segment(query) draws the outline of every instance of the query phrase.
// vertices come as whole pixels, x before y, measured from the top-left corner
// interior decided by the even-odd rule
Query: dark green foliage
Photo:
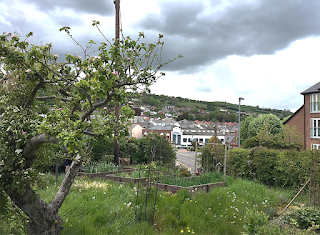
[[[315,226],[307,230],[303,230],[290,226],[280,226],[272,224],[267,224],[258,228],[255,234],[262,235],[314,235],[319,234],[315,232],[317,229],[317,227]]]
[[[189,112],[183,112],[183,114],[179,115],[176,119],[176,121],[179,121],[185,119],[189,120]]]
[[[250,179],[249,174],[250,172],[248,168],[249,153],[248,149],[239,148],[235,148],[228,151],[227,156],[227,170],[228,174],[233,176],[235,177],[246,178]]]
[[[143,103],[158,107],[162,104],[161,103],[160,100],[156,99],[157,98],[143,96],[142,101]]]
[[[257,136],[255,136],[244,141],[242,145],[243,148],[253,148],[259,146],[266,147],[272,149],[285,149],[289,150],[291,149],[296,150],[300,150],[302,147],[302,145],[294,142],[287,142],[287,141],[283,139],[279,139],[271,138],[262,140],[262,139]]]
[[[214,137],[211,137],[208,144],[202,148],[201,149],[201,155],[199,155],[200,162],[202,167],[202,170],[206,172],[212,171],[216,171],[221,168],[222,170],[223,162],[224,162],[225,148],[222,144],[221,146],[221,142],[218,138]]]
[[[262,212],[256,211],[258,210],[250,209],[246,208],[245,214],[246,213],[244,228],[250,234],[256,234],[258,229],[262,226],[266,224],[269,218],[269,216]]]
[[[299,187],[305,183],[309,177],[311,156],[311,151],[278,150],[269,149],[264,147],[258,147],[250,149],[233,149],[228,151],[227,162],[228,164],[227,169],[228,173],[234,176],[258,181],[267,185],[282,186],[290,186]]]
[[[207,105],[207,110],[211,111],[215,111],[216,107],[215,109],[215,106],[213,102],[208,102]]]
[[[250,148],[257,147],[261,146],[273,149],[291,149],[298,150],[302,149],[303,145],[303,136],[297,131],[295,127],[290,127],[287,125],[283,126],[280,122],[277,117],[272,117],[273,121],[271,123],[270,115],[266,115],[264,119],[255,118],[251,117],[247,117],[245,121],[241,123],[241,133],[242,147],[246,148]],[[263,120],[265,121],[263,124]]]
[[[312,222],[313,222],[318,225],[320,224],[320,208],[314,207],[303,207],[298,209],[297,209],[288,213],[285,217],[285,220],[289,223],[296,222],[298,226],[302,229],[306,229],[312,226]]]
[[[119,142],[120,157],[130,158],[130,162],[136,164],[144,163],[147,164],[151,162],[151,161],[155,161],[159,159],[159,156],[161,156],[162,164],[172,163],[173,164],[175,160],[176,154],[171,145],[169,141],[167,141],[165,136],[161,136],[156,133],[149,133],[146,137],[137,139],[135,138],[124,138]]]
[[[113,152],[114,142],[113,138],[100,137],[93,141],[92,141],[91,145],[92,149],[90,154],[91,156],[91,161],[100,161],[106,155],[113,155]]]
[[[247,139],[242,143],[241,147],[246,148],[252,148],[258,146],[260,146],[259,139],[257,137],[254,137]],[[266,147],[268,146],[263,146]]]
[[[225,102],[209,102],[194,100],[178,97],[167,96],[163,95],[159,95],[144,93],[141,97],[137,103],[144,105],[151,105],[155,106],[159,109],[167,105],[173,105],[177,107],[182,107],[191,108],[190,113],[188,112],[178,118],[178,121],[184,119],[191,120],[195,120],[193,116],[190,115],[194,109],[202,109],[211,113],[207,115],[200,114],[196,119],[201,120],[211,121],[230,122],[237,122],[238,118],[238,104],[233,104]],[[277,116],[281,119],[287,116],[293,114],[288,110],[284,110],[270,109],[255,107],[251,106],[241,105],[241,112],[251,113],[249,114],[256,116],[260,114],[273,114]],[[229,112],[220,112],[221,109],[227,110]],[[246,115],[242,115],[243,118]]]
[[[282,132],[282,125],[280,120],[276,115],[272,114],[267,114],[256,117],[257,118],[254,118],[250,117],[252,116],[247,117],[244,122],[241,123],[241,140],[243,141],[249,138],[250,138],[254,137],[262,132],[266,134],[267,135],[274,135],[278,134]]]

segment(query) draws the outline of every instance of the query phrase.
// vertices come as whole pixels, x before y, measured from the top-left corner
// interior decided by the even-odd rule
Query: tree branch
[[[92,104],[90,96],[84,91],[85,90],[81,88],[72,83],[66,78],[63,76],[59,74],[55,71],[51,69],[51,68],[41,61],[37,61],[40,63],[53,73],[55,75],[62,79],[62,80],[66,82],[70,85],[78,90],[85,95],[89,102],[91,107],[92,107]]]
[[[57,193],[54,198],[49,204],[54,210],[59,210],[59,209],[63,203],[66,197],[67,196],[73,182],[79,170],[81,163],[80,158],[81,160],[81,156],[79,155],[77,155],[66,174]]]
[[[83,121],[89,117],[97,108],[106,106],[111,100],[112,99],[112,95],[110,93],[107,98],[104,101],[94,104],[91,109],[87,110],[83,115],[82,114],[81,121]]]
[[[46,143],[51,143],[56,144],[58,143],[57,139],[53,137],[49,137],[44,134],[43,134],[32,137],[28,142],[27,142],[24,148],[22,153],[25,158],[28,159],[29,159],[34,157],[38,146],[39,146]]]
[[[97,137],[98,135],[94,133],[89,131],[83,130],[82,133],[93,137]]]
[[[45,100],[50,99],[54,99],[57,97],[54,95],[50,96],[43,96],[39,97],[39,96],[35,98],[38,100]]]
[[[35,88],[34,88],[29,100],[28,101],[24,106],[24,108],[28,108],[31,107],[32,104],[35,98],[38,91],[45,83],[44,84],[44,80],[38,73],[37,76],[40,80],[40,81]]]

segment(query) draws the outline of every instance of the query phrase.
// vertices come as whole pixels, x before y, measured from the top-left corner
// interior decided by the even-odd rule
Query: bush
[[[306,229],[310,227],[312,227],[313,223],[317,224],[318,226],[320,223],[320,208],[314,207],[303,207],[301,208],[300,208],[288,213],[285,217],[285,219],[287,222],[288,223],[292,223],[292,221],[296,221],[297,225],[302,229]]]
[[[228,164],[227,169],[229,174],[234,176],[258,181],[267,185],[282,186],[288,186],[299,187],[305,183],[309,178],[312,153],[311,151],[281,150],[270,149],[263,147],[258,147],[250,149],[233,149],[228,151],[227,162]]]
[[[114,143],[113,138],[111,138],[99,137],[90,143],[90,145],[92,148],[91,152],[90,153],[90,157],[92,161],[101,161],[104,157],[106,155],[113,155],[113,151]]]
[[[120,141],[119,145],[120,157],[130,158],[131,163],[135,164],[140,163],[148,164],[152,161],[158,161],[161,157],[161,164],[170,164],[170,163],[174,164],[176,154],[172,147],[170,142],[166,138],[165,136],[162,136],[156,133],[149,133],[146,137],[137,139],[135,138],[124,138]]]
[[[292,149],[296,150],[300,150],[302,147],[303,146],[297,143],[290,143],[283,139],[277,139],[275,135],[275,137],[266,139],[267,138],[262,139],[261,136],[262,135],[258,135],[254,137],[252,137],[244,141],[242,147],[245,148],[252,148],[260,146],[265,147],[272,149],[286,149],[290,150]]]
[[[236,148],[233,149],[228,151],[227,160],[227,168],[228,174],[235,177],[246,178],[250,178],[248,174],[249,174],[248,168],[247,166],[249,151],[248,149]]]
[[[259,212],[253,209],[248,209],[247,207],[245,214],[245,220],[244,229],[250,234],[256,234],[259,228],[260,227],[266,224],[269,218],[269,216],[265,214],[261,211]]]
[[[223,165],[224,159],[225,150],[223,145],[217,145],[222,143],[221,142],[217,137],[211,137],[208,144],[202,148],[201,149],[201,155],[199,155],[200,162],[203,170],[206,172],[218,170],[218,165]]]
[[[281,235],[315,235],[318,233],[314,232],[318,229],[318,226],[315,225],[307,230],[302,230],[294,227],[288,226],[280,226],[267,224],[258,228],[256,234],[259,235],[276,235],[274,234]]]

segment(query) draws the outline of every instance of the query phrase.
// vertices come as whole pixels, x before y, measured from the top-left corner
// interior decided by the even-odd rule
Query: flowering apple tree
[[[124,102],[127,96],[127,92],[139,89],[146,89],[165,73],[159,72],[161,68],[171,61],[161,62],[161,52],[164,45],[161,34],[155,44],[140,43],[145,34],[140,33],[136,41],[128,37],[119,40],[115,40],[111,43],[107,40],[96,49],[95,56],[89,56],[87,50],[96,43],[90,40],[88,47],[84,48],[78,44],[83,50],[83,58],[77,55],[66,55],[66,62],[58,62],[58,55],[51,53],[53,45],[30,45],[27,41],[33,33],[29,33],[25,39],[9,33],[0,35],[0,182],[0,206],[3,211],[7,207],[5,202],[8,197],[30,218],[27,227],[28,234],[59,234],[63,227],[63,222],[58,212],[67,195],[81,163],[91,149],[88,143],[98,136],[112,136],[116,127],[120,132],[125,130],[125,123],[133,111],[125,106],[120,108],[119,115],[115,115],[109,108],[111,104]],[[61,154],[63,158],[70,157],[73,161],[59,189],[50,203],[44,202],[31,187],[41,179],[40,165],[49,164]],[[70,33],[70,27],[64,27],[59,30],[64,31],[77,43]],[[98,27],[99,22],[94,21],[93,25]]]

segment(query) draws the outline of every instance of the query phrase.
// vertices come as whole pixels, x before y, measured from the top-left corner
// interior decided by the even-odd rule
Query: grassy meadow
[[[227,177],[227,187],[214,189],[207,193],[198,193],[193,195],[184,190],[174,194],[168,192],[158,191],[156,201],[154,221],[139,219],[139,210],[143,211],[144,207],[143,196],[138,198],[138,203],[136,208],[138,185],[123,184],[101,180],[91,180],[84,178],[76,178],[71,190],[59,212],[64,222],[64,227],[62,234],[66,235],[79,234],[83,235],[88,234],[100,235],[111,234],[218,234],[241,234],[248,231],[249,218],[251,213],[256,213],[264,218],[273,218],[283,209],[295,194],[294,190],[275,189],[250,181]],[[48,174],[44,176],[44,184],[36,188],[43,199],[48,202],[52,199],[63,178],[60,175],[57,185],[54,176]],[[1,229],[2,234],[23,234],[23,222],[20,217],[20,220],[11,219],[9,224],[2,221],[0,225],[7,225]],[[295,204],[305,203],[307,199],[307,192],[297,198]],[[155,195],[148,198],[150,209],[153,204]],[[137,217],[134,215],[137,209]]]

